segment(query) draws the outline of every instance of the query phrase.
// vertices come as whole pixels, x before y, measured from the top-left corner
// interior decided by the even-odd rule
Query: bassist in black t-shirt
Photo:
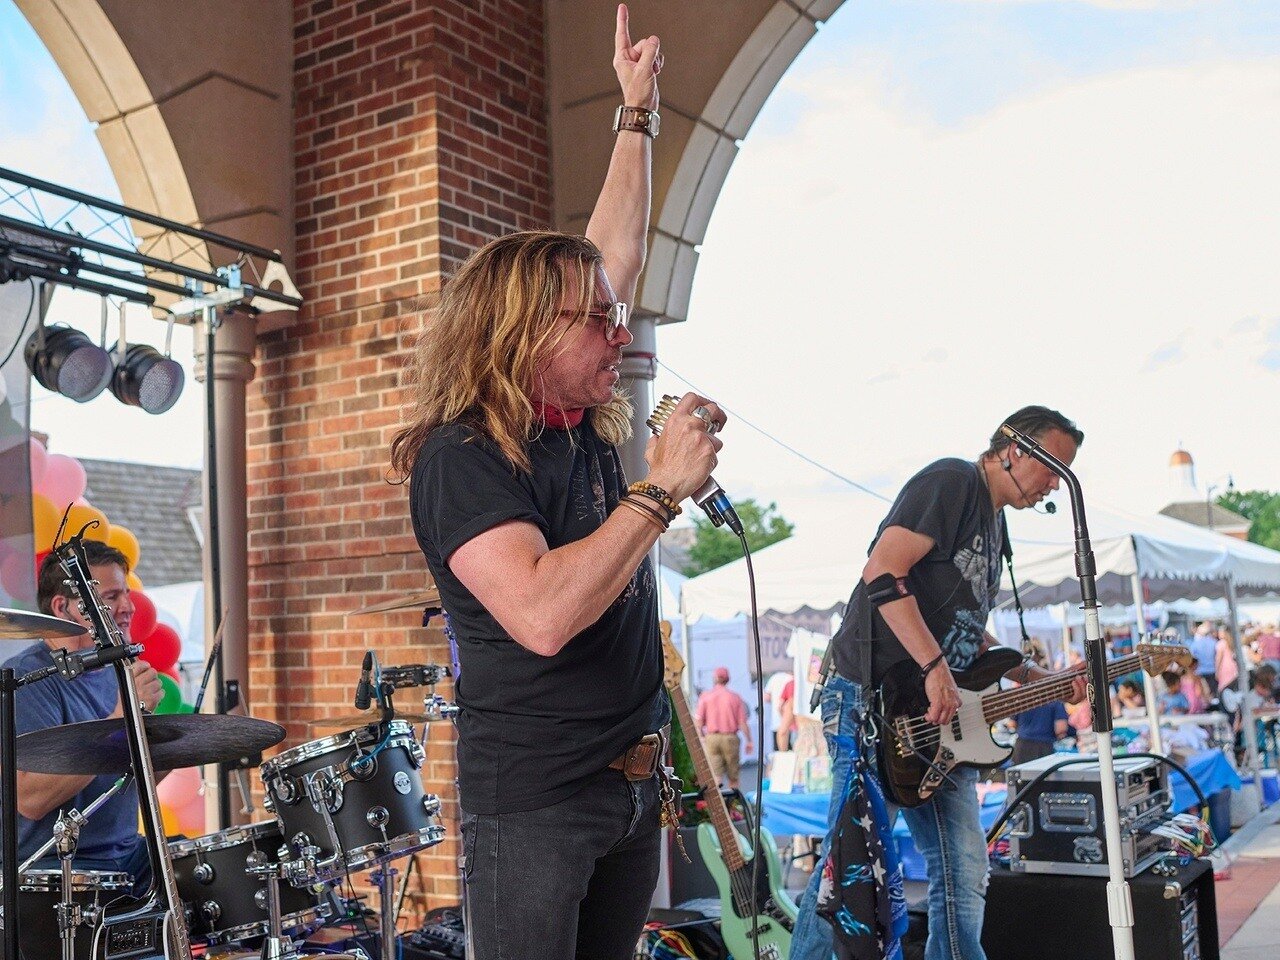
[[[822,714],[833,758],[833,802],[830,816],[834,819],[854,759],[846,745],[859,742],[861,721],[871,691],[894,665],[912,658],[924,672],[929,724],[947,724],[955,716],[961,697],[951,670],[963,670],[997,641],[985,631],[985,623],[999,587],[1004,508],[1023,509],[1035,506],[1058,486],[1058,476],[1014,447],[998,429],[977,461],[947,458],[931,463],[906,482],[878,530],[842,624],[831,642],[836,669],[823,689]],[[923,856],[929,873],[927,957],[983,960],[981,937],[988,864],[985,839],[978,816],[977,769],[963,767],[952,770],[947,788],[938,790],[920,805],[902,809],[916,847]],[[1034,438],[1065,463],[1071,464],[1084,434],[1063,414],[1040,405],[1017,410],[1005,422]],[[828,960],[832,951],[832,928],[815,914],[821,870],[815,869],[793,935],[790,960]],[[1035,681],[1050,673],[1026,661],[1006,674],[1018,682]],[[1076,700],[1084,697],[1084,679],[1078,676],[1073,688]]]
[[[392,446],[393,467],[409,479],[412,523],[458,640],[459,770],[472,960],[506,957],[622,959],[631,957],[653,897],[659,862],[661,734],[669,720],[657,616],[657,581],[648,554],[684,500],[702,485],[714,467],[724,415],[714,403],[688,393],[645,452],[651,472],[629,487],[616,449],[630,434],[631,406],[616,390],[623,349],[632,341],[625,318],[644,259],[649,214],[651,146],[657,131],[659,45],[656,36],[631,43],[625,5],[619,9],[614,64],[625,100],[614,121],[619,136],[601,195],[583,237],[545,232],[517,233],[493,241],[469,259],[446,286],[418,348],[416,410]]]

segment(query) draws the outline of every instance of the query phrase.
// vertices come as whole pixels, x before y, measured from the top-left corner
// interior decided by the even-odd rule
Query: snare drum
[[[61,899],[61,871],[57,869],[34,869],[23,872],[19,889],[19,926],[20,950],[25,960],[58,960],[61,956],[61,943],[56,909]],[[128,896],[133,885],[127,873],[76,869],[72,871],[72,900],[82,908],[82,923],[76,930],[74,949],[76,960],[89,960],[95,931],[102,907],[119,896]],[[0,940],[0,956],[3,956],[3,944]],[[0,930],[4,924],[0,913]]]
[[[324,880],[383,863],[441,842],[445,831],[435,820],[440,804],[437,796],[425,793],[420,776],[426,755],[407,721],[394,720],[387,725],[375,724],[309,742],[284,752],[260,766],[268,806],[274,810],[294,857],[306,846],[318,847],[317,875]]]
[[[191,937],[211,945],[233,943],[269,933],[266,881],[247,873],[245,868],[276,861],[284,839],[279,826],[274,820],[229,829],[197,838],[168,843],[179,894],[186,910]],[[282,931],[290,935],[306,934],[320,927],[332,914],[332,906],[322,891],[279,884]]]

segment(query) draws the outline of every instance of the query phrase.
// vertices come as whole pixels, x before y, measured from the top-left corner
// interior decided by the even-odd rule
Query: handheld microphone
[[[727,523],[731,530],[739,536],[743,536],[743,527],[727,495],[713,477],[709,476],[702,487],[694,493],[692,498],[704,511],[715,527],[720,527]],[[660,435],[664,426],[679,402],[679,398],[671,395],[664,395],[646,422],[655,436]]]
[[[354,701],[355,708],[359,710],[365,710],[370,707],[374,689],[371,680],[371,674],[377,659],[372,651],[367,651],[364,656],[360,678],[356,690]]]

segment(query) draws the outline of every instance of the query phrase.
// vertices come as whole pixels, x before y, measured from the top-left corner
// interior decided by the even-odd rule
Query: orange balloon
[[[119,550],[127,559],[128,565],[131,570],[137,567],[140,557],[140,546],[137,539],[128,528],[118,525],[112,525],[109,530],[106,540],[107,545]]]
[[[127,585],[131,591],[142,592],[144,587],[142,582],[135,573],[129,572],[126,576]]]
[[[49,498],[41,494],[32,494],[33,529],[35,542],[35,552],[40,553],[45,552],[51,549],[61,520],[62,513]]]
[[[85,501],[78,501],[71,506],[68,516],[66,536],[70,537],[78,534],[84,526],[94,520],[98,520],[98,525],[85,531],[85,538],[106,543],[110,532],[110,526],[104,513]]]

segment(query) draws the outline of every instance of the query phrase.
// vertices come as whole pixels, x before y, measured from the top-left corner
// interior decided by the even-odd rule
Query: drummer
[[[88,672],[69,682],[58,675],[21,688],[17,693],[17,734],[78,722],[123,716],[115,670],[108,668]],[[80,833],[74,864],[77,869],[127,872],[133,880],[135,893],[142,895],[150,885],[151,873],[145,840],[138,832],[139,808],[136,784],[132,782],[95,812]],[[68,775],[27,772],[17,772],[19,862],[24,862],[52,836],[60,810],[72,807],[81,812],[116,783],[118,775]],[[133,609],[126,580],[129,562],[121,552],[98,541],[85,540],[84,547],[91,577],[98,582],[99,597],[127,638]],[[78,601],[55,555],[49,555],[39,570],[37,595],[40,612],[82,625],[91,631],[91,624],[78,610]],[[38,641],[4,664],[21,676],[54,663],[50,650],[64,647],[73,652],[92,648],[94,640],[92,631],[81,636]],[[155,708],[163,691],[156,670],[141,659],[131,665],[139,697],[145,707]],[[45,869],[58,867],[55,850],[32,866]]]

